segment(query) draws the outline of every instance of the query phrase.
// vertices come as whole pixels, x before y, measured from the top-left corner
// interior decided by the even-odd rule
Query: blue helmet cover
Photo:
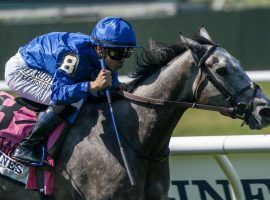
[[[136,48],[141,47],[137,45],[135,33],[130,23],[123,19],[119,17],[106,17],[98,22],[94,28],[90,36],[90,39],[93,44],[105,47],[127,47]]]

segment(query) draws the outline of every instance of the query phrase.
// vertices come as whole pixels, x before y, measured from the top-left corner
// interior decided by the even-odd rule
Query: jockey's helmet
[[[141,47],[137,45],[135,33],[130,23],[123,19],[119,17],[106,17],[98,22],[94,28],[90,36],[91,43],[95,45],[101,46],[107,48],[123,48],[121,47],[130,48],[136,48]]]

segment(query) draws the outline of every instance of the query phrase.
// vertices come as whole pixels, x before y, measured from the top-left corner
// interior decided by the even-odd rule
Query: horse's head
[[[207,32],[205,28],[201,26],[199,37],[195,40],[181,36],[181,41],[187,48],[191,50],[195,62],[199,69],[196,79],[193,85],[193,93],[197,103],[208,104],[212,105],[229,107],[231,106],[235,107],[235,115],[233,116],[244,120],[246,124],[248,124],[251,129],[260,129],[270,124],[270,101],[262,92],[259,86],[251,81],[241,66],[240,62],[232,56],[223,48],[215,43]]]

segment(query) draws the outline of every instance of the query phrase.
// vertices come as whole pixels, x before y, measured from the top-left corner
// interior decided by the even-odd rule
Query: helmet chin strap
[[[103,46],[95,45],[94,47],[98,56],[98,57],[101,63],[101,59],[105,59],[106,55],[106,51],[104,47]]]
[[[135,184],[135,183],[133,175],[129,166],[128,160],[127,160],[124,148],[122,144],[122,139],[118,131],[115,118],[113,109],[112,105],[111,96],[109,88],[106,88],[106,94],[108,103],[110,110],[112,120],[114,128],[114,132],[117,139],[118,144],[120,149],[121,155],[124,162],[125,167],[131,184],[133,187]],[[102,69],[105,70],[106,68],[106,62],[105,60],[106,52],[103,46],[102,49],[102,55],[100,61]]]
[[[100,46],[102,50],[101,51],[101,59],[104,59],[104,63],[105,61],[106,53],[106,49],[104,47]],[[105,64],[105,66],[106,66],[106,65]]]

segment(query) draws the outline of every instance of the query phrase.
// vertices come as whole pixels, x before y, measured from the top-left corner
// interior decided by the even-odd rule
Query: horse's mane
[[[129,73],[128,76],[135,79],[136,80],[131,83],[132,87],[136,87],[138,84],[140,82],[149,76],[162,67],[163,67],[167,64],[173,59],[181,54],[187,50],[187,48],[183,43],[171,44],[166,44],[161,42],[157,42],[150,39],[149,42],[149,48],[147,49],[143,49],[140,55],[141,56],[136,55],[136,62],[137,64],[134,71]],[[212,42],[203,37],[199,35],[195,35],[192,39],[200,43],[201,44],[213,44]]]
[[[137,65],[134,72],[133,72],[128,75],[134,78],[141,78],[146,77],[154,73],[155,71],[164,66],[171,60],[185,51],[186,51],[186,47],[184,45],[178,44],[167,44],[150,40],[149,43],[149,48],[147,49],[143,49],[139,57],[137,54],[136,59],[136,61]]]

